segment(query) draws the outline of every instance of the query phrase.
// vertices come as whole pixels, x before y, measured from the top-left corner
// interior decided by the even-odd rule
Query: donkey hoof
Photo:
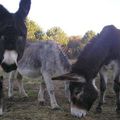
[[[119,113],[120,113],[120,108],[116,108],[116,112]]]
[[[96,112],[98,113],[102,113],[102,108],[100,107],[96,107]]]
[[[0,108],[0,116],[4,115],[3,114],[3,110],[4,109]]]
[[[13,101],[14,99],[13,95],[12,97],[8,97],[9,102],[10,101]]]
[[[53,107],[52,106],[52,110],[60,110],[60,106],[58,105]]]
[[[45,101],[40,101],[39,104],[41,106],[45,106]]]
[[[24,94],[26,95],[22,95],[22,97],[28,98],[28,94]]]

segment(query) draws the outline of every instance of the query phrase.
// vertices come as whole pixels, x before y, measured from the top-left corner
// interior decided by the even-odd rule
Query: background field
[[[58,102],[61,107],[61,110],[59,110],[55,111],[50,109],[49,98],[47,92],[46,92],[45,96],[46,100],[46,104],[47,105],[43,106],[38,105],[37,100],[37,96],[39,88],[39,79],[38,81],[30,80],[24,80],[24,85],[27,92],[29,96],[28,98],[22,98],[18,93],[18,88],[16,87],[14,91],[15,95],[13,99],[8,99],[7,97],[8,85],[7,87],[8,81],[6,80],[8,79],[4,80],[4,87],[5,101],[4,99],[5,112],[3,116],[1,118],[0,116],[0,120],[80,120],[70,115],[69,106],[69,104],[67,100],[64,95],[64,87],[63,82],[55,81],[54,84],[55,84],[56,96]],[[115,96],[112,87],[112,81],[110,78],[112,78],[110,74],[109,78],[109,81],[106,94],[106,104],[102,107],[104,108],[102,113],[100,114],[99,114],[95,112],[95,108],[97,104],[97,100],[90,111],[86,117],[81,119],[82,120],[120,120],[120,115],[117,115],[115,111]],[[98,77],[96,81],[98,85],[99,83],[99,79]],[[17,85],[17,83],[15,81],[15,86],[18,86]]]

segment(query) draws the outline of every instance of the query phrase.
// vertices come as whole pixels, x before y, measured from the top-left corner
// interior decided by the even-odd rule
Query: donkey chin
[[[18,55],[16,51],[12,50],[10,51],[6,50],[4,54],[4,58],[1,64],[1,66],[5,72],[9,72],[13,70],[16,70],[17,68],[17,59]]]
[[[87,113],[87,110],[83,109],[81,109],[75,106],[71,103],[71,115],[72,115],[78,118],[85,117]]]
[[[9,64],[11,65],[4,63],[2,63],[1,66],[4,71],[7,72],[7,73],[17,69],[17,65],[15,63],[13,64]]]

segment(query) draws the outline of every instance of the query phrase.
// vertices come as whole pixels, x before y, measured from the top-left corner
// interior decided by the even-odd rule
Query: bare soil
[[[7,94],[7,80],[5,80],[4,83],[4,92],[5,96],[4,105],[5,106],[4,111],[5,111],[3,116],[1,118],[0,116],[0,120],[79,120],[79,119],[72,116],[71,116],[69,107],[69,103],[65,97],[64,94],[64,86],[63,82],[57,81],[55,81],[55,85],[56,95],[57,100],[61,108],[60,110],[51,110],[50,106],[49,99],[47,92],[45,93],[46,102],[45,106],[40,106],[37,101],[37,96],[39,88],[39,81],[25,80],[24,81],[25,84],[24,85],[27,92],[29,96],[28,98],[21,97],[18,93],[18,90],[16,86],[14,92],[15,94],[13,99],[8,99]],[[81,118],[81,120],[120,120],[120,114],[116,114],[115,109],[115,95],[112,88],[112,80],[109,80],[109,81],[106,94],[106,104],[103,105],[103,112],[98,114],[95,109],[97,104],[97,100],[90,111],[85,118]],[[99,80],[96,80],[97,84],[99,84]],[[17,86],[17,83],[16,84]]]

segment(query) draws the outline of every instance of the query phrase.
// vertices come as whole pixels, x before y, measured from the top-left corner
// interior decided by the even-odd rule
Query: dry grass
[[[59,82],[60,81],[55,81],[56,97],[58,102],[61,107],[61,110],[59,110],[55,111],[50,109],[49,100],[49,98],[47,94],[47,92],[45,96],[47,101],[45,106],[39,106],[37,102],[37,95],[39,88],[39,81],[35,82],[35,81],[24,80],[25,86],[25,88],[29,96],[28,98],[22,98],[18,95],[17,88],[15,90],[15,97],[12,99],[11,100],[7,98],[7,89],[5,89],[5,111],[4,115],[1,118],[0,116],[0,120],[80,120],[70,115],[69,107],[69,103],[68,102],[64,96],[64,87],[63,83]],[[96,102],[86,117],[81,119],[82,120],[120,120],[120,115],[117,115],[115,111],[115,96],[112,87],[112,80],[109,80],[108,87],[106,95],[106,103],[103,107],[103,111],[100,115],[95,112],[95,108],[97,104],[97,100]],[[5,85],[6,87],[7,85],[7,81],[4,81]],[[97,84],[99,84],[99,80],[97,80]]]

